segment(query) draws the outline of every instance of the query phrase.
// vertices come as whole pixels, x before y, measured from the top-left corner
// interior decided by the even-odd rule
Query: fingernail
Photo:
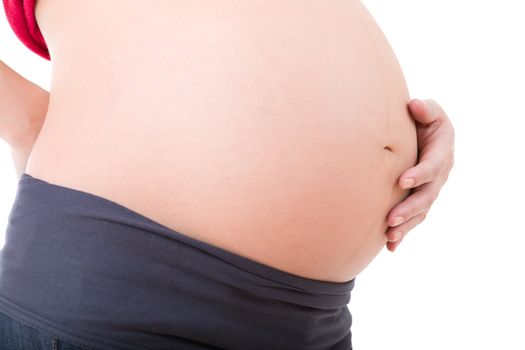
[[[399,217],[395,217],[394,221],[393,226],[396,226],[400,224],[404,221],[403,217],[397,216]]]
[[[394,240],[393,240],[394,242],[399,240],[402,236],[402,232],[399,232],[399,231],[395,233]]]
[[[413,178],[409,178],[404,180],[402,188],[403,187],[405,189],[412,187],[415,183],[415,180]]]

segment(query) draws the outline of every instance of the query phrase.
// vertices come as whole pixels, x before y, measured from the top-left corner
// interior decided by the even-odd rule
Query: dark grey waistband
[[[300,277],[257,262],[177,232],[115,202],[93,194],[53,184],[24,173],[20,178],[14,203],[8,219],[6,242],[0,257],[0,308],[5,312],[76,341],[102,349],[196,349],[209,348],[240,349],[350,349],[352,319],[347,307],[355,279],[344,283],[322,281]]]

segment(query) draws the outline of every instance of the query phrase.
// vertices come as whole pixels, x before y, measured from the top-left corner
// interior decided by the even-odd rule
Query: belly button
[[[387,151],[393,152],[393,148],[391,146],[387,145],[388,146],[384,146],[384,149],[389,150]]]

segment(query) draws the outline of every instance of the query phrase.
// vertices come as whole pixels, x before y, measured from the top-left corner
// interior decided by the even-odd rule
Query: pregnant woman
[[[0,259],[0,342],[18,349],[351,349],[351,316],[347,307],[356,277],[386,245],[393,251],[405,233],[423,219],[452,168],[453,130],[444,112],[433,100],[410,100],[400,66],[382,31],[360,1],[281,1],[131,1],[3,0],[10,25],[27,47],[52,62],[51,88],[48,94],[3,65],[2,72],[1,136],[11,145],[19,182]],[[406,189],[400,185],[409,177],[416,181]],[[397,216],[404,217],[404,223],[394,222]]]

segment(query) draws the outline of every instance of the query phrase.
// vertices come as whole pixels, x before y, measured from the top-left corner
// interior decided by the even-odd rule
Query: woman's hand
[[[405,236],[407,232],[423,221],[445,182],[454,163],[454,143],[455,133],[451,123],[443,109],[432,99],[423,100],[413,99],[408,104],[412,117],[416,120],[418,151],[418,164],[407,170],[400,176],[398,184],[405,189],[411,188],[411,194],[399,203],[389,212],[387,220],[390,226],[386,232],[388,240],[387,249],[393,252]],[[397,217],[401,217],[402,221],[396,220]],[[414,182],[410,183],[411,178]]]

